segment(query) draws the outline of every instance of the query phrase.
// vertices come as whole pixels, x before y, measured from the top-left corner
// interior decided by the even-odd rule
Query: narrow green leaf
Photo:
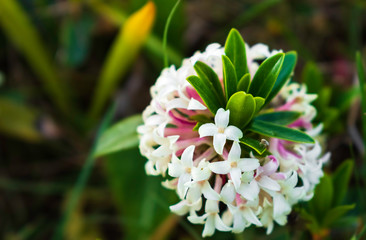
[[[227,56],[223,55],[222,57],[223,65],[223,78],[225,91],[226,101],[228,101],[232,95],[236,92],[237,88],[237,78],[234,66],[233,65],[229,58]]]
[[[264,105],[265,101],[265,99],[261,97],[254,97],[254,99],[256,103],[256,107],[255,114],[259,112]]]
[[[293,129],[279,125],[264,121],[255,119],[249,129],[250,131],[261,134],[267,136],[286,140],[294,142],[305,143],[314,143],[314,141],[310,136],[305,133],[298,130]]]
[[[357,72],[359,80],[360,89],[361,95],[361,106],[362,110],[361,114],[362,118],[362,124],[363,134],[364,142],[363,140],[364,145],[364,149],[366,149],[366,102],[366,77],[365,68],[363,62],[361,58],[360,52],[357,52],[356,55],[356,60]],[[366,162],[366,154],[364,154],[364,162]]]
[[[230,110],[230,123],[236,126],[241,129],[243,129],[251,120],[252,119],[255,112],[256,107],[254,98],[251,94],[247,94],[244,92],[240,91],[231,96],[231,97],[228,102],[226,108]]]
[[[210,111],[214,114],[216,114],[217,110],[222,107],[221,103],[220,103],[213,87],[212,84],[206,82],[200,78],[196,76],[191,76],[187,78],[187,81],[193,86],[204,102]]]
[[[257,116],[255,119],[264,121],[269,122],[274,124],[283,125],[289,125],[301,116],[301,114],[300,112],[290,111],[277,111],[279,112],[275,112],[265,113]]]
[[[107,58],[102,68],[100,76],[95,91],[95,96],[93,96],[91,107],[89,111],[89,118],[97,118],[102,111],[105,104],[117,87],[119,82],[123,79],[123,76],[128,70],[151,31],[155,17],[156,9],[155,4],[151,1],[149,1],[140,9],[127,18],[124,24],[120,29],[119,33],[114,41],[112,46],[108,53]]]
[[[225,99],[221,83],[217,75],[211,67],[200,61],[197,61],[194,66],[194,68],[200,78],[208,85],[209,85],[213,86],[212,90],[213,89],[221,106],[224,106],[226,102]]]
[[[266,151],[267,147],[259,141],[255,139],[248,137],[242,137],[244,138],[240,139],[240,143],[241,143],[253,149],[259,154],[261,155]]]
[[[168,31],[172,17],[174,16],[175,11],[176,11],[181,0],[177,0],[175,4],[171,10],[171,12],[170,12],[165,25],[163,39],[163,44],[164,62],[164,66],[166,69],[169,65],[168,56],[167,45],[167,41]]]
[[[239,81],[237,85],[237,91],[243,91],[247,93],[248,92],[248,88],[251,80],[251,77],[249,73],[248,73],[244,75],[243,75],[241,79]]]
[[[326,174],[321,178],[321,179],[319,184],[316,186],[313,199],[309,202],[309,206],[311,210],[311,214],[315,215],[317,218],[319,223],[322,223],[325,216],[327,212],[331,209],[333,196],[334,191],[332,181],[330,176]]]
[[[294,51],[290,51],[285,54],[284,60],[279,74],[271,91],[266,100],[266,103],[270,102],[277,94],[286,83],[287,81],[290,77],[296,65],[297,59],[297,53]]]
[[[127,118],[117,123],[105,131],[99,139],[96,148],[95,153],[95,157],[99,157],[105,155],[122,150],[138,146],[138,141],[139,143],[138,136],[136,130],[138,125],[142,124],[142,119],[140,114],[138,114]]]
[[[258,96],[260,97],[267,98],[273,87],[279,74],[284,60],[284,55],[286,55],[282,53],[278,53],[278,54],[266,59],[259,67],[251,82],[249,89],[249,93],[250,93],[254,96]]]
[[[199,122],[197,122],[197,123],[193,129],[193,131],[198,131],[200,127],[201,126],[205,123]]]
[[[341,218],[349,211],[355,208],[355,204],[350,204],[352,205],[346,205],[338,206],[328,211],[325,216],[323,220],[322,225],[323,228],[327,228],[332,227],[333,224]],[[334,191],[334,193],[336,192],[338,191]]]
[[[333,202],[332,206],[335,207],[342,203],[347,192],[348,186],[353,169],[354,164],[353,160],[348,159],[341,164],[332,175],[333,188],[338,190],[334,192]]]
[[[243,75],[247,73],[248,72],[247,65],[246,51],[245,47],[245,43],[242,37],[239,32],[235,29],[231,29],[231,30],[226,40],[225,47],[225,52],[226,56],[230,59],[233,64],[235,68],[237,79],[241,79]]]

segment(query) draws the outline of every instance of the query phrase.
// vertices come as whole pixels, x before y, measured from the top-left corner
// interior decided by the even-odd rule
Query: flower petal
[[[271,160],[262,167],[263,173],[265,175],[270,175],[275,172],[278,168],[279,164],[278,160],[272,155],[269,156],[270,159]]]
[[[233,183],[232,185],[232,181],[228,180],[230,181],[224,185],[222,189],[220,194],[222,199],[224,203],[232,203],[234,201],[236,194],[236,193]]]
[[[201,138],[204,137],[209,136],[213,136],[216,132],[217,134],[218,129],[216,125],[212,123],[206,123],[199,127],[199,128],[198,132]]]
[[[237,189],[238,189],[240,185],[241,181],[241,170],[238,168],[232,168],[230,172],[231,180],[232,180],[236,190]]]
[[[282,194],[275,193],[273,197],[273,215],[275,219],[283,215],[286,215],[290,213],[291,211],[291,207],[287,201],[285,199]]]
[[[238,190],[237,190],[239,194],[243,196],[246,199],[251,201],[255,200],[258,196],[260,190],[258,185],[256,181],[252,181],[248,184],[246,183],[242,183]]]
[[[214,200],[207,200],[206,203],[205,208],[205,212],[208,213],[218,213],[219,211],[218,205],[218,201]]]
[[[244,218],[249,222],[254,224],[258,226],[262,226],[262,224],[254,213],[251,208],[248,207],[246,208],[242,211],[243,215]]]
[[[186,201],[182,200],[184,201],[179,202],[176,204],[169,207],[172,212],[176,213],[176,214],[181,216],[186,214],[187,212],[188,214],[189,208],[186,203]]]
[[[213,143],[215,151],[219,154],[222,154],[223,153],[223,149],[226,142],[226,135],[221,133],[216,133],[213,137]]]
[[[241,150],[240,146],[238,142],[234,142],[232,146],[228,155],[228,159],[233,160],[235,160],[240,159],[241,151]]]
[[[279,184],[274,180],[267,176],[262,176],[258,182],[259,185],[264,188],[270,190],[275,191],[279,191],[281,188]]]
[[[215,119],[215,125],[220,128],[226,128],[228,126],[229,120],[230,111],[228,110],[225,111],[223,108],[221,108],[216,112]]]
[[[210,184],[206,181],[203,185],[201,189],[201,190],[203,194],[206,199],[215,200],[219,200],[220,198],[219,194],[211,188]]]
[[[195,147],[194,145],[191,145],[185,149],[182,154],[181,159],[181,160],[183,164],[183,166],[188,167],[192,167],[193,165],[193,158]]]
[[[216,229],[220,230],[221,231],[231,231],[231,228],[225,225],[224,223],[218,214],[216,214],[215,217],[215,225]]]
[[[193,215],[187,217],[187,218],[191,223],[196,224],[204,224],[205,222],[206,217],[207,219],[208,214],[205,214],[201,216]]]
[[[184,168],[182,166],[180,162],[172,162],[174,163],[169,163],[168,166],[168,174],[173,177],[177,177],[181,176],[184,172]]]
[[[234,214],[233,227],[232,231],[234,232],[232,233],[240,233],[244,231],[246,223],[240,212],[236,212],[238,213]]]
[[[239,139],[243,137],[243,132],[238,128],[234,126],[229,126],[225,129],[224,133],[227,137],[227,139],[234,141],[239,141]]]
[[[243,172],[247,172],[252,171],[256,169],[260,166],[258,159],[248,158],[243,158],[238,161],[238,166]]]
[[[190,110],[205,110],[207,109],[205,105],[204,105],[200,102],[193,98],[191,98],[191,100],[189,102],[187,109]]]
[[[215,230],[215,216],[213,215],[209,215],[207,218],[206,222],[204,226],[204,231],[203,229],[202,237],[206,237],[211,236],[214,234]]]
[[[183,173],[179,178],[177,188],[178,195],[179,195],[181,199],[183,199],[188,189],[189,188],[185,186],[186,183],[191,181],[191,175],[187,173]]]
[[[226,160],[225,161],[215,162],[209,164],[209,169],[213,172],[217,174],[228,174],[231,169],[230,162]]]

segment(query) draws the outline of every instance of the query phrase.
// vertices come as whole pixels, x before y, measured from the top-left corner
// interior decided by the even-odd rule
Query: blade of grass
[[[168,31],[171,21],[172,17],[173,17],[176,10],[181,0],[177,0],[170,13],[167,19],[164,30],[163,39],[163,45],[164,63],[164,67],[166,67],[167,68],[169,64],[168,60],[167,45],[167,39]]]
[[[356,60],[357,72],[360,86],[361,106],[362,111],[361,114],[362,122],[363,136],[364,142],[363,140],[364,146],[364,160],[366,164],[366,153],[365,155],[366,147],[366,87],[365,89],[366,82],[365,69],[361,56],[360,52],[356,52]]]
[[[116,26],[120,26],[123,25],[127,18],[125,14],[120,9],[114,8],[104,2],[97,0],[90,0],[86,2],[91,9],[95,12],[102,16],[110,22]],[[151,33],[146,40],[144,45],[144,49],[164,61],[163,41],[158,37],[152,33]],[[179,66],[183,58],[178,52],[167,44],[166,48],[166,52],[168,56],[168,58],[174,65]]]
[[[126,72],[137,55],[139,50],[149,34],[155,18],[155,7],[154,3],[149,1],[146,5],[129,17],[121,28],[119,33],[113,44],[113,45],[102,68],[101,75],[98,82],[95,94],[92,100],[92,104],[89,113],[90,118],[93,119],[97,118],[109,97],[117,86],[122,77]]]
[[[105,116],[101,123],[92,147],[84,164],[79,176],[71,193],[70,197],[67,202],[65,210],[58,227],[55,232],[53,239],[57,240],[58,239],[63,239],[63,235],[64,229],[78,202],[85,187],[94,165],[95,161],[94,154],[99,138],[111,123],[113,116],[116,110],[116,104],[113,104],[108,111]]]
[[[48,54],[35,28],[22,8],[17,1],[0,1],[0,24],[9,40],[11,41],[24,56],[27,61],[42,82],[44,88],[49,97],[60,110],[65,115],[71,116],[73,111],[72,110],[73,106],[68,95],[69,91],[67,91],[56,70],[52,60]]]

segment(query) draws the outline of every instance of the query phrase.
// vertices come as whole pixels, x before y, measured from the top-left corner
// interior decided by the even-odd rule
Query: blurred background
[[[144,0],[1,0],[0,5],[0,238],[8,240],[17,239],[201,239],[202,226],[193,225],[169,212],[168,206],[178,202],[175,193],[161,187],[161,177],[146,176],[144,169],[145,159],[140,156],[136,146],[95,159],[91,156],[97,140],[106,127],[126,117],[141,112],[150,102],[149,90],[164,66],[163,36],[165,24],[175,1],[158,0],[148,3]],[[284,228],[277,225],[269,239],[348,239],[361,239],[366,227],[365,190],[366,172],[362,131],[361,99],[365,92],[360,90],[356,73],[355,54],[358,50],[366,61],[366,2],[362,0],[260,0],[241,1],[233,0],[182,0],[172,18],[167,39],[167,51],[170,63],[179,67],[182,59],[214,42],[223,44],[230,29],[236,27],[249,45],[262,42],[274,49],[294,50],[298,51],[298,64],[295,70],[295,81],[308,83],[310,92],[320,94],[315,104],[319,111],[316,122],[324,122],[325,142],[333,157],[325,169],[330,175],[348,158],[355,167],[350,173],[350,184],[344,180],[347,191],[343,204],[356,204],[355,208],[342,216],[334,215],[334,223],[321,225],[315,232],[311,219],[301,212],[302,204],[289,217],[289,222]],[[239,235],[217,233],[213,239],[266,239],[265,230],[251,227]]]

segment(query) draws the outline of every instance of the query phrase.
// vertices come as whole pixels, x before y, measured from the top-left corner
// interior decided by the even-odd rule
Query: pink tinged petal
[[[187,173],[183,173],[179,178],[177,187],[178,195],[183,199],[186,194],[188,187],[185,186],[186,183],[191,181],[191,175]]]
[[[245,208],[242,212],[244,218],[249,222],[258,226],[262,226],[262,224],[252,210],[253,209],[246,207],[248,208]]]
[[[213,143],[215,151],[219,154],[222,154],[223,152],[224,147],[226,142],[226,135],[224,134],[218,133],[213,136]]]
[[[176,214],[181,216],[187,214],[189,212],[189,208],[184,200],[176,204],[169,207],[172,212],[176,213]]]
[[[220,231],[231,231],[231,228],[225,225],[224,223],[218,214],[216,214],[215,217],[215,225],[216,229],[218,229]]]
[[[225,174],[229,173],[231,169],[230,162],[226,160],[225,161],[215,162],[209,164],[209,169],[213,172],[217,174]]]
[[[231,180],[232,180],[236,190],[237,189],[240,187],[241,179],[241,170],[238,168],[232,168],[230,172]]]
[[[290,204],[286,201],[282,194],[275,194],[273,197],[273,215],[275,219],[284,215],[286,215],[290,213],[291,212],[291,208]]]
[[[275,172],[278,168],[279,164],[278,160],[272,155],[269,156],[270,160],[270,161],[262,167],[263,173],[265,175],[270,175]]]
[[[233,227],[232,231],[234,232],[232,233],[240,233],[244,231],[246,223],[241,214],[239,213],[241,212],[238,212],[234,214]]]
[[[221,108],[216,112],[215,119],[215,125],[220,128],[226,128],[228,126],[229,120],[230,111],[228,110],[226,111],[222,108]]]
[[[227,137],[227,139],[234,141],[239,141],[239,139],[243,137],[243,132],[238,128],[234,126],[229,126],[225,129],[224,133]]]
[[[234,142],[232,146],[228,155],[228,159],[234,160],[239,159],[241,154],[241,150],[240,146],[238,142]]]
[[[202,237],[206,237],[211,236],[214,234],[215,230],[215,216],[213,215],[208,215],[206,222],[204,226],[204,231],[203,229]]]
[[[248,158],[243,158],[238,161],[238,166],[243,172],[247,172],[252,171],[256,169],[260,166],[258,159]]]
[[[187,148],[186,148],[182,154],[181,158],[182,162],[185,167],[192,167],[193,165],[193,158],[195,147],[196,146],[192,145]]]
[[[176,163],[169,163],[168,166],[168,174],[173,177],[177,177],[181,176],[184,172],[184,168],[182,166],[180,162]]]
[[[204,105],[200,102],[193,98],[191,98],[191,100],[189,102],[187,109],[190,110],[205,110],[207,109],[205,105]]]
[[[213,190],[208,182],[206,181],[201,188],[202,193],[206,199],[215,200],[219,200],[220,198],[219,194]]]
[[[212,123],[207,123],[200,126],[200,127],[198,131],[201,138],[204,137],[209,136],[213,136],[217,133],[218,129],[216,125]]]
[[[263,188],[274,191],[279,191],[281,188],[279,184],[274,180],[267,176],[262,176],[258,182],[259,185]]]
[[[221,197],[223,201],[223,202],[228,203],[232,203],[234,201],[236,193],[235,189],[232,183],[230,182],[229,182],[225,184],[221,191]]]
[[[256,181],[251,181],[249,184],[243,183],[241,185],[239,189],[238,188],[238,193],[246,199],[250,201],[252,201],[258,198],[260,190],[258,185]]]

